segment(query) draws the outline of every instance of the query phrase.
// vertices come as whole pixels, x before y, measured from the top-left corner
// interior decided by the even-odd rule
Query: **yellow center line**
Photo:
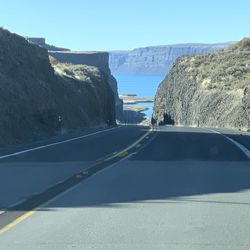
[[[26,212],[17,218],[13,221],[1,228],[0,229],[0,234],[1,234],[9,230],[14,227],[21,222],[29,217],[34,214],[38,207],[31,210]],[[106,159],[103,161],[106,161],[114,158],[117,157],[121,158],[127,155],[128,155],[128,150],[129,150],[137,145],[153,131],[152,127],[151,129],[140,138],[132,144],[130,146],[114,155],[113,156]],[[84,176],[79,174],[75,176],[77,177],[75,178],[81,178]],[[39,206],[40,207],[49,202],[47,201],[45,202]],[[61,194],[57,194],[53,199],[54,199]],[[82,173],[85,174],[87,173]]]
[[[0,234],[1,234],[12,228],[18,224],[19,223],[31,216],[35,211],[36,210],[32,210],[30,211],[29,211],[17,218],[13,221],[0,229]]]
[[[128,152],[126,151],[123,152],[118,155],[119,158],[126,157],[124,156],[128,155]]]
[[[129,151],[129,150],[137,145],[145,138],[154,130],[152,128],[140,138],[132,144],[123,150],[112,156],[105,159],[104,161],[108,161],[114,158],[118,157],[125,152]]]

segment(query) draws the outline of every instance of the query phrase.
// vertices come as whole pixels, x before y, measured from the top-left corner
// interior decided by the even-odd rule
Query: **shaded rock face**
[[[123,105],[122,100],[119,99],[117,87],[117,82],[116,80],[111,73],[108,62],[109,62],[109,54],[106,52],[85,52],[63,51],[49,51],[49,54],[55,58],[60,62],[65,63],[79,64],[83,64],[97,67],[107,75],[108,79],[108,81],[113,91],[115,97],[116,113],[116,117],[119,121],[120,120],[122,119],[123,109]]]
[[[240,44],[246,44],[241,42],[222,51],[196,56],[184,57],[177,60],[170,72],[162,82],[159,87],[156,94],[152,121],[159,124],[170,124],[209,127],[222,127],[245,130],[250,130],[250,47]]]
[[[108,76],[108,81],[113,91],[115,98],[116,113],[116,117],[118,120],[122,120],[123,110],[123,104],[121,99],[119,99],[118,91],[117,82],[111,73],[109,66],[109,54],[106,52],[88,52],[80,51],[82,52],[73,51],[64,48],[60,48],[52,45],[47,45],[45,38],[41,37],[26,37],[26,40],[31,43],[36,44],[42,47],[47,49],[49,54],[60,62],[64,63],[81,64],[98,67],[101,70]]]
[[[119,99],[117,87],[117,82],[116,80],[111,73],[108,62],[109,60],[109,54],[106,52],[79,52],[67,51],[69,52],[63,51],[49,51],[49,54],[55,58],[60,62],[65,63],[80,64],[84,64],[93,66],[97,67],[107,75],[108,79],[108,81],[113,91],[115,99],[116,113],[116,117],[119,121],[120,120],[122,119],[123,111],[123,105],[122,100]]]
[[[135,49],[131,51],[111,51],[109,63],[112,73],[138,74],[150,74],[163,75],[169,72],[173,64],[177,58],[186,55],[195,55],[218,50],[227,47],[229,43],[223,44],[186,44],[174,45],[158,46],[142,48]]]
[[[98,68],[84,65],[79,66],[60,64],[54,60],[54,68],[51,66],[48,55],[47,50],[36,45],[30,44],[22,37],[11,33],[3,29],[0,29],[0,118],[0,146],[4,146],[10,144],[25,143],[52,136],[61,133],[65,133],[87,128],[106,126],[115,124],[115,109],[113,93],[108,83],[108,79],[106,74],[102,73]]]

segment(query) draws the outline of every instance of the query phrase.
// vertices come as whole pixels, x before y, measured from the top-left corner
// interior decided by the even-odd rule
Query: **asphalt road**
[[[146,128],[134,126],[124,126],[122,127],[115,127],[110,129],[89,131],[82,134],[74,134],[74,138],[78,139],[32,151],[21,154],[16,156],[0,159],[0,210],[4,210],[8,207],[16,203],[26,199],[35,194],[39,193],[74,174],[79,171],[87,168],[106,156],[111,155],[121,150],[129,145],[146,133]],[[0,155],[6,155],[39,147],[43,145],[49,145],[71,139],[71,137],[66,137],[62,136],[55,139],[43,142],[39,144],[29,145],[4,152]],[[91,134],[90,136],[81,138],[81,137]]]
[[[160,127],[125,154],[102,170],[85,179],[67,191],[41,206],[33,213],[28,212],[26,218],[19,223],[16,222],[0,235],[0,249],[102,249],[225,249],[250,249],[250,162],[248,157],[233,143],[222,135],[207,129],[167,127]],[[82,161],[95,159],[86,146],[87,154],[83,146],[86,137],[81,144],[78,140],[74,148],[68,147],[66,143],[59,146],[61,152],[54,156],[51,148],[40,154],[39,151],[30,152],[30,157],[20,156],[16,159],[21,165],[22,159],[26,163],[30,161],[46,162],[45,158],[50,157],[49,161],[53,165],[57,163],[57,156],[60,162],[72,163],[76,159]],[[107,133],[106,142],[99,138],[100,147],[98,157],[103,157],[114,151],[118,151],[139,138],[145,133],[145,128],[139,127],[124,127]],[[240,135],[231,131],[222,130],[218,131],[243,143],[249,149],[249,134]],[[13,164],[14,159],[9,158],[6,163]],[[57,153],[57,145],[53,150]]]

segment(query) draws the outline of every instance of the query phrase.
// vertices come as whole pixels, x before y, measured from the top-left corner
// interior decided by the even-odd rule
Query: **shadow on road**
[[[120,129],[116,129],[110,133],[105,133],[83,138],[81,139],[72,141],[68,143],[64,143],[56,145],[57,146],[48,147],[18,155],[3,159],[0,159],[0,171],[2,163],[27,163],[25,162],[40,163],[46,162],[55,163],[69,163],[70,168],[70,162],[90,161],[94,161],[116,151],[122,150],[123,149],[135,141],[148,131],[148,127],[130,125],[128,126],[120,126]],[[16,151],[23,151],[20,149]],[[45,145],[48,143],[44,143]]]
[[[122,203],[141,202],[147,201],[156,202],[174,202],[174,200],[168,201],[164,201],[167,199],[177,199],[178,202],[189,196],[220,193],[233,193],[250,189],[250,161],[235,145],[222,136],[214,133],[161,131],[156,136],[149,145],[141,149],[138,153],[128,160],[123,161],[85,180],[75,189],[69,193],[53,202],[49,203],[44,210],[57,208],[88,207],[111,207],[109,206],[119,207],[125,205]],[[220,201],[206,200],[201,202],[220,202],[220,204],[231,204],[250,205],[250,197],[249,200],[230,200]],[[22,206],[15,209],[18,210],[26,210]],[[194,200],[191,202],[200,202]]]
[[[135,160],[152,161],[178,161],[187,160],[210,161],[247,161],[249,160],[243,152],[231,142],[227,139],[221,135],[207,131],[208,132],[190,132],[195,129],[193,129],[189,132],[179,131],[157,131],[157,138],[152,141],[150,145],[139,152],[134,158]],[[234,135],[233,138],[241,143],[250,149],[250,136],[244,135]],[[226,135],[230,137],[232,135]]]
[[[246,163],[228,162],[219,163],[211,162],[206,163],[202,162],[159,162],[127,161],[112,169],[109,169],[93,178],[91,178],[82,184],[81,188],[76,189],[62,199],[53,203],[48,207],[74,207],[97,206],[119,206],[120,203],[126,203],[151,200],[149,201],[181,198],[188,196],[221,193],[232,193],[250,189],[250,168]],[[250,205],[250,197],[249,200],[241,200],[237,201],[229,200],[223,202],[222,204],[233,204]],[[216,201],[206,201],[211,203]]]

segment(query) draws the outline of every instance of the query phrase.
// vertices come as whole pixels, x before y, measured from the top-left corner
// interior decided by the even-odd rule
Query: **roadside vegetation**
[[[250,85],[250,38],[245,38],[238,43],[233,45],[226,49],[220,51],[216,53],[211,53],[197,56],[193,57],[187,57],[183,58],[181,64],[185,67],[185,71],[189,73],[190,77],[195,80],[199,83],[201,83],[202,87],[206,89],[216,89],[221,88],[225,90],[229,90],[244,89],[246,85]]]

